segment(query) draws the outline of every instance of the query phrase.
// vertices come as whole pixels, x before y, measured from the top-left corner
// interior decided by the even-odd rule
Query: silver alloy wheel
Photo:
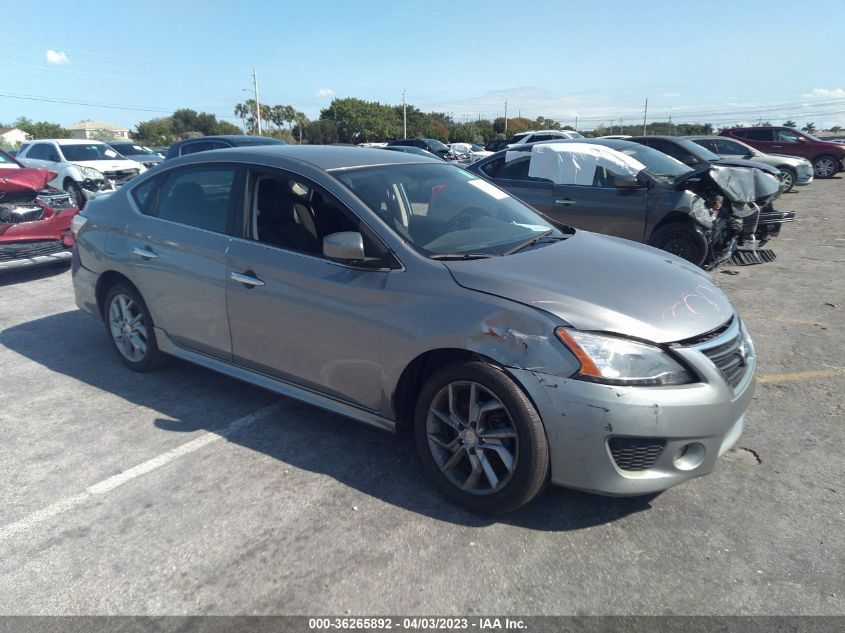
[[[116,346],[120,353],[128,360],[132,362],[140,362],[147,353],[148,345],[148,332],[143,313],[139,307],[131,297],[122,293],[118,293],[113,297],[109,306],[109,328]]]
[[[781,173],[782,173],[782,182],[784,186],[783,192],[790,191],[794,185],[794,178],[793,173],[789,170],[784,169]]]
[[[451,383],[441,389],[433,399],[429,409],[427,421],[427,434],[429,450],[435,462],[443,474],[453,485],[466,492],[479,495],[488,495],[499,491],[511,480],[517,464],[518,442],[516,428],[504,404],[490,391],[476,382],[461,381]]]
[[[819,178],[825,178],[833,176],[837,167],[834,159],[829,157],[822,157],[814,162],[814,168],[815,176]]]

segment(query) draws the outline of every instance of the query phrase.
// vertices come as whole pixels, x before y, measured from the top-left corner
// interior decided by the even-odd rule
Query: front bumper
[[[6,270],[19,269],[65,262],[71,259],[72,254],[70,249],[60,240],[52,240],[29,243],[21,243],[5,245],[0,244],[0,270]]]
[[[700,376],[701,382],[682,386],[649,388],[610,386],[548,375],[524,369],[508,369],[528,391],[544,423],[550,448],[551,479],[554,484],[607,495],[640,495],[658,492],[712,471],[718,458],[735,444],[743,430],[745,415],[754,391],[755,358],[752,351],[745,361],[744,372],[736,387],[731,387],[713,362],[698,348],[687,347],[675,350]]]

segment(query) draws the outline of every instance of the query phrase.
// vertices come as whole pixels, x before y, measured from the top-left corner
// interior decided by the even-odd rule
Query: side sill
[[[380,416],[370,411],[328,397],[318,393],[239,366],[233,365],[206,355],[188,350],[173,343],[164,331],[156,327],[155,332],[157,343],[161,351],[173,356],[277,393],[380,429],[389,432],[396,432],[396,422]]]

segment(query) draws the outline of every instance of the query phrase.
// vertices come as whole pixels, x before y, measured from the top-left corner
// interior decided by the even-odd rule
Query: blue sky
[[[90,118],[133,127],[138,122],[186,107],[231,117],[234,104],[250,97],[252,67],[257,70],[261,103],[290,104],[314,118],[335,97],[349,96],[398,104],[404,88],[409,102],[424,110],[450,111],[456,119],[502,116],[506,98],[509,116],[550,117],[588,130],[601,123],[642,121],[643,100],[649,98],[649,120],[710,121],[719,125],[791,118],[802,125],[810,119],[820,128],[845,122],[845,0],[782,0],[584,2],[535,0],[530,3],[490,1],[299,1],[145,0],[135,3],[79,0],[43,1],[4,0],[3,51],[0,67],[0,122],[10,122],[20,115],[67,124]],[[32,98],[80,102],[90,105],[37,101]]]

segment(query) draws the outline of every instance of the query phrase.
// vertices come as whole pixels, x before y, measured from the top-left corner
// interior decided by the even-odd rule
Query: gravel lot
[[[783,196],[778,208],[798,210],[799,223],[787,226],[772,246],[779,256],[773,264],[721,269],[713,273],[747,320],[758,350],[761,381],[739,447],[724,457],[713,474],[649,498],[614,499],[551,488],[527,508],[497,520],[479,518],[450,505],[422,481],[410,440],[382,433],[187,364],[176,363],[153,375],[133,375],[111,354],[102,325],[74,307],[69,271],[51,269],[0,275],[0,465],[0,614],[845,614],[845,503],[845,369],[845,179],[836,177]]]

